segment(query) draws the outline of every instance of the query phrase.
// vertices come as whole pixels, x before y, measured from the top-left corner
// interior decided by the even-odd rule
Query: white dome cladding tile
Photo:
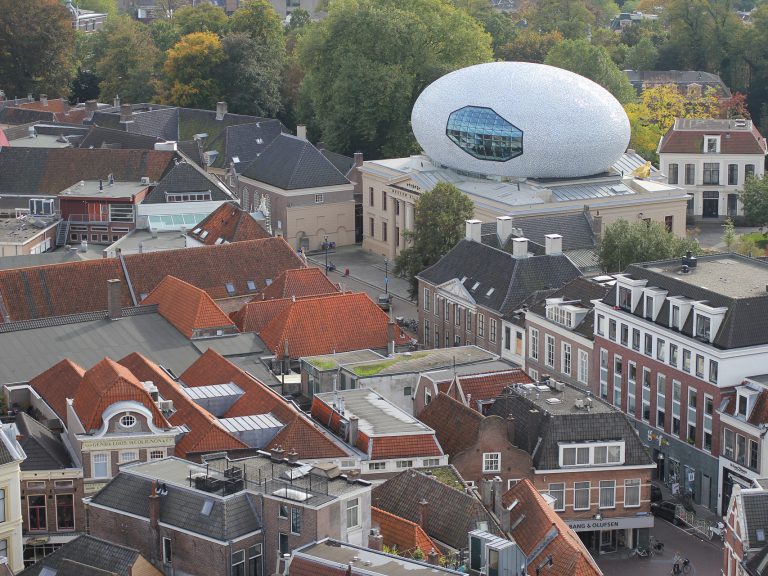
[[[495,62],[468,67],[445,75],[428,86],[417,99],[412,111],[412,126],[415,137],[425,152],[434,161],[455,169],[489,175],[538,178],[562,178],[587,176],[604,172],[621,157],[629,143],[630,125],[623,107],[609,92],[589,79],[566,70],[546,65],[520,62]],[[502,139],[473,140],[467,131],[472,119],[485,130],[492,125],[494,134],[501,135]],[[475,149],[472,154],[457,143],[462,139]],[[522,154],[518,154],[519,133],[522,132]],[[448,133],[449,117],[451,121],[451,137]]]

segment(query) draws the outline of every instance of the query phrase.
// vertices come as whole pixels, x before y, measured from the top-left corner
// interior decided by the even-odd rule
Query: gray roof
[[[625,444],[625,466],[653,464],[650,456],[624,414],[596,398],[592,398],[592,409],[588,411],[574,407],[576,399],[585,397],[586,391],[566,386],[562,392],[547,391],[523,393],[524,387],[509,389],[497,398],[487,414],[505,418],[511,415],[515,418],[515,445],[532,455],[535,468],[542,470],[559,469],[559,443],[623,440]],[[546,401],[556,397],[560,402],[554,405]]]
[[[129,133],[124,131],[96,126],[91,126],[89,131],[81,141],[79,145],[80,148],[109,148],[132,149],[144,149],[153,150],[155,143],[161,140],[156,137]]]
[[[497,535],[502,535],[493,519],[478,499],[471,495],[450,487],[435,479],[413,469],[404,471],[372,489],[371,505],[413,522],[419,523],[419,502],[425,500],[429,503],[425,531],[431,537],[455,549],[466,548],[469,532],[478,528],[478,522],[487,522],[487,531]]]
[[[186,162],[180,162],[175,166],[159,181],[155,187],[144,200],[144,204],[166,203],[166,193],[211,192],[211,201],[219,201],[232,200],[231,196],[226,193],[220,188],[221,184],[212,180],[211,176],[206,175],[197,165]]]
[[[748,560],[745,565],[747,573],[751,576],[768,576],[768,545],[764,545],[757,553],[750,555]]]
[[[70,456],[58,433],[53,432],[45,426],[24,412],[17,414],[15,423],[21,436],[19,442],[27,456],[21,465],[22,471],[53,470],[70,468],[74,467]]]
[[[282,131],[283,126],[279,120],[263,120],[265,121],[228,126],[224,132],[224,153],[218,155],[212,166],[218,167],[229,166],[234,156],[239,159],[240,166],[245,166],[257,158],[273,141]]]
[[[682,261],[676,260],[630,265],[624,272],[635,279],[647,279],[647,287],[655,286],[668,292],[668,296],[683,296],[696,301],[706,301],[708,306],[728,308],[725,316],[711,344],[718,348],[729,349],[768,344],[768,331],[764,330],[768,322],[768,293],[764,290],[768,282],[768,262],[732,254],[717,254],[698,257],[698,265],[685,275],[679,273]],[[669,328],[669,300],[665,301],[654,323]],[[693,314],[689,314],[686,322],[680,331],[684,336],[694,337]],[[611,290],[604,300],[609,306],[617,305],[616,290]],[[632,313],[638,317],[643,317],[644,298]]]
[[[474,299],[477,304],[504,314],[515,309],[536,290],[557,288],[581,274],[576,266],[564,254],[534,256],[517,259],[509,253],[484,244],[463,239],[436,264],[419,273],[418,277],[433,285],[439,285],[454,279],[464,278],[463,286]]]
[[[223,498],[204,492],[172,485],[167,485],[168,494],[160,497],[160,521],[171,526],[222,541],[234,539],[261,529],[261,522],[252,495],[244,491]],[[126,472],[121,472],[91,500],[94,504],[149,519],[149,498],[153,480]],[[213,502],[209,515],[202,514],[203,506],[207,501]]]
[[[21,572],[19,576],[39,576],[45,566],[59,572],[67,562],[74,562],[123,576],[131,576],[133,566],[141,555],[138,551],[87,535],[82,535],[59,548],[37,563]]]
[[[326,149],[320,149],[321,153],[344,175],[347,177],[354,166],[354,159]]]
[[[346,177],[316,148],[307,140],[286,134],[280,134],[261,155],[243,170],[242,176],[285,190],[290,190],[350,184]]]
[[[768,492],[764,491],[760,491],[747,490],[741,492],[743,515],[746,525],[747,538],[745,544],[746,550],[759,548],[768,544]]]
[[[0,432],[4,437],[0,439],[0,465],[8,464],[14,461],[15,459],[14,455],[11,453],[6,443],[10,441],[8,437],[4,432]]]
[[[624,72],[629,80],[637,90],[639,94],[645,85],[674,84],[685,86],[692,84],[698,84],[704,86],[712,86],[720,89],[725,97],[730,97],[730,91],[722,80],[719,75],[703,71],[689,70],[672,70],[652,71],[646,70],[642,71],[630,70],[625,70]]]
[[[8,256],[0,257],[0,270],[32,267],[76,261],[80,259],[76,250],[57,250],[57,251],[38,254],[15,256]]]
[[[579,277],[574,279],[561,288],[551,293],[545,295],[531,306],[529,310],[541,316],[546,316],[546,299],[551,298],[562,298],[567,301],[578,301],[581,306],[590,310],[580,323],[573,330],[583,336],[592,340],[594,339],[594,317],[592,300],[602,300],[607,294],[611,288],[584,277]]]
[[[523,237],[536,244],[540,247],[540,251],[530,250],[537,254],[544,254],[545,236],[549,234],[559,234],[563,236],[563,251],[586,249],[592,249],[596,244],[592,229],[586,214],[581,211],[573,213],[540,215],[542,216],[514,217],[512,221],[513,232],[512,237]],[[482,236],[483,242],[495,247],[499,247],[499,241],[496,231],[496,222],[482,224]],[[511,251],[511,243],[510,238],[500,239],[505,250]]]

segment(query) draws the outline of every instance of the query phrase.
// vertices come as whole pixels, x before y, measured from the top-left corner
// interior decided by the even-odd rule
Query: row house
[[[726,526],[724,538],[722,576],[761,576],[765,571],[765,564],[768,553],[768,542],[766,518],[766,510],[768,510],[768,494],[763,481],[754,487],[735,487],[724,514]]]
[[[732,254],[694,257],[689,253],[681,259],[633,265],[616,277],[616,285],[604,300],[595,304],[595,355],[593,367],[592,393],[627,413],[658,464],[658,478],[668,484],[673,492],[688,493],[696,501],[714,510],[726,505],[724,479],[720,474],[720,454],[726,455],[719,410],[734,393],[734,389],[762,363],[768,348],[768,338],[763,328],[768,318],[768,263]]]
[[[554,509],[595,554],[647,545],[654,518],[650,515],[651,476],[654,466],[650,456],[624,414],[584,390],[551,380],[549,384],[527,384],[510,387],[496,400],[488,414],[504,418],[513,431],[513,443],[531,456],[531,473],[526,475],[537,490],[550,496],[554,501]],[[500,474],[505,472],[514,462],[495,462]],[[499,443],[496,458],[502,456]]]
[[[611,277],[602,276],[595,279],[577,277],[560,289],[535,302],[524,314],[524,323],[527,334],[527,352],[525,356],[525,366],[530,377],[534,380],[550,378],[584,388],[589,386],[594,342],[594,300],[600,300],[606,295],[612,282]]]
[[[690,194],[687,209],[688,215],[697,219],[719,218],[741,216],[745,213],[738,194],[748,177],[762,178],[765,167],[765,158],[768,153],[768,145],[751,119],[702,119],[676,118],[673,126],[661,140],[658,147],[661,170],[666,173],[669,184],[677,185]]]
[[[515,310],[535,291],[547,289],[556,289],[581,274],[579,270],[562,251],[562,236],[550,235],[545,255],[530,255],[527,238],[514,238],[512,253],[485,244],[481,242],[482,222],[470,219],[466,224],[467,235],[439,261],[419,274],[419,340],[424,347],[444,348],[472,344],[497,354],[511,345],[511,330],[502,330],[502,319],[506,314]]]

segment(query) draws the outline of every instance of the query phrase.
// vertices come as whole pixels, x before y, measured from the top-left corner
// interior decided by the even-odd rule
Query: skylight
[[[237,156],[232,156],[232,161],[235,163],[239,163],[240,161],[239,157]]]
[[[235,294],[235,290],[234,285],[230,282],[228,282],[225,284],[227,292],[229,295],[233,295]]]
[[[256,285],[254,281],[250,280],[248,280],[247,283],[247,289],[250,291],[255,291],[256,289]]]
[[[207,237],[209,233],[210,232],[206,230],[204,231],[203,231],[201,235],[200,235],[203,239]]]
[[[486,296],[489,297],[491,296],[495,289],[495,288],[492,287],[487,291]]]
[[[471,290],[474,291],[478,288],[480,283],[478,282],[474,282],[476,283],[472,286]]]
[[[281,488],[271,494],[274,496],[280,497],[296,501],[305,501],[309,498],[308,494],[300,490],[289,488]]]
[[[209,500],[206,500],[203,504],[201,512],[201,514],[207,517],[210,516],[213,506],[213,501]]]
[[[195,228],[193,231],[194,234],[199,234],[201,230],[201,228],[197,227],[199,228]]]
[[[215,244],[218,245],[223,243],[224,242],[224,238],[220,237],[216,240]]]

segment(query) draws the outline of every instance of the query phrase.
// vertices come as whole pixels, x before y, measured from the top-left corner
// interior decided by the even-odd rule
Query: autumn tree
[[[748,177],[745,182],[743,190],[740,195],[744,210],[744,214],[747,220],[751,225],[760,226],[768,226],[768,180],[764,177]]]
[[[436,262],[460,241],[464,233],[465,221],[472,217],[474,207],[472,202],[468,197],[452,184],[440,182],[431,190],[420,195],[415,204],[414,226],[412,230],[404,233],[409,245],[401,251],[396,260],[394,273],[408,278],[410,285],[409,293],[412,298],[418,299],[418,283],[416,275]]]
[[[228,19],[226,14],[222,8],[208,3],[201,3],[195,6],[188,6],[178,9],[173,16],[172,21],[182,36],[196,32],[213,32],[220,36],[228,24]]]
[[[74,3],[81,9],[90,10],[94,12],[106,14],[110,16],[114,16],[118,14],[118,4],[117,0],[76,0]]]
[[[197,32],[185,36],[172,48],[168,52],[164,67],[166,86],[165,100],[170,104],[186,107],[211,109],[222,99],[223,90],[216,77],[218,68],[225,58],[225,53],[220,40],[216,34],[209,32]]]
[[[299,39],[299,60],[305,74],[302,84],[300,105],[302,117],[332,150],[349,154],[360,151],[370,158],[407,154],[417,151],[409,123],[411,109],[416,98],[427,85],[449,71],[491,60],[491,38],[470,15],[440,0],[340,0],[330,5],[327,18],[311,26]]]
[[[74,56],[75,42],[70,13],[64,5],[55,0],[31,0],[23,2],[12,0],[0,0],[0,85],[7,97],[25,96],[29,93],[44,93],[57,96],[67,96],[70,82],[75,73]]]
[[[700,253],[700,247],[696,239],[686,238],[680,238],[667,231],[662,223],[654,221],[648,222],[641,220],[631,223],[625,220],[619,220],[607,226],[600,240],[598,248],[598,255],[600,264],[606,272],[622,272],[629,264],[661,260],[672,259],[682,256],[689,250],[696,254]]]
[[[511,61],[517,61],[539,63],[543,63],[548,53],[552,47],[563,40],[562,34],[558,31],[543,33],[529,29],[524,29],[517,34],[510,42],[499,48],[497,55],[504,60]]]
[[[567,39],[585,39],[595,24],[595,16],[584,0],[541,0],[525,8],[522,13],[532,29],[544,33],[559,32]]]

